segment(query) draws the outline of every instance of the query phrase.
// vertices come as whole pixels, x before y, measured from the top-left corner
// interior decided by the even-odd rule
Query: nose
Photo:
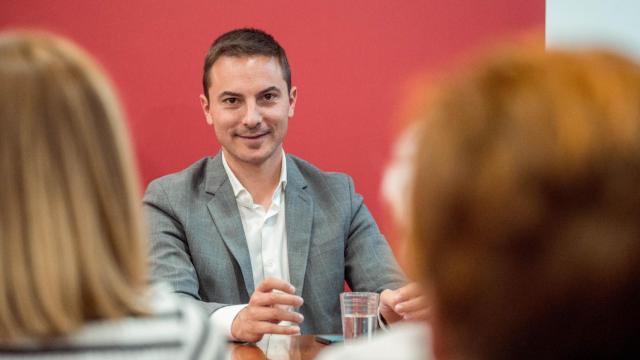
[[[243,120],[243,125],[248,128],[252,129],[258,127],[262,121],[262,115],[260,109],[255,102],[247,102],[247,110]]]

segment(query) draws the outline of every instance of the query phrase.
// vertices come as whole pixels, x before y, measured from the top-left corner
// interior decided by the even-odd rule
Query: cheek
[[[233,114],[228,113],[224,112],[219,112],[212,115],[213,117],[213,125],[216,131],[228,131],[234,127],[238,122]]]
[[[279,126],[279,131],[283,137],[285,133],[286,134],[288,127],[288,118],[284,118],[286,119],[282,121]]]
[[[215,136],[219,144],[220,143],[227,143],[233,140],[233,131],[234,127],[225,122],[215,121],[214,120],[213,125]]]
[[[289,118],[288,113],[288,106],[282,106],[271,109],[264,114],[265,121],[267,121],[273,126],[282,127],[286,128],[288,119]]]

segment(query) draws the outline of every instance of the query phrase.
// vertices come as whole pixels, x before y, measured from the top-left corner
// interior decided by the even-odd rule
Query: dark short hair
[[[222,56],[236,57],[262,55],[276,58],[279,62],[283,75],[283,77],[287,84],[287,89],[291,90],[291,72],[285,51],[275,39],[269,34],[261,30],[250,28],[243,28],[230,31],[218,37],[212,44],[205,57],[203,76],[202,82],[204,93],[208,100],[208,89],[210,85],[209,74],[211,68],[216,61]]]

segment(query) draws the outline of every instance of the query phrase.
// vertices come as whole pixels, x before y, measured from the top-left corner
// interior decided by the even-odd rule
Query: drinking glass
[[[343,335],[345,342],[356,338],[363,337],[370,340],[377,328],[377,318],[379,302],[379,294],[368,292],[345,292],[340,295]]]

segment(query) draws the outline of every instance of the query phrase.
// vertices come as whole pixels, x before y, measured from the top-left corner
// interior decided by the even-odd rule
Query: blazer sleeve
[[[149,240],[149,255],[151,282],[163,282],[169,285],[174,292],[180,295],[194,300],[210,315],[219,308],[230,305],[219,303],[202,301],[199,292],[199,284],[197,272],[192,262],[187,239],[183,224],[173,208],[170,199],[161,182],[156,180],[150,183],[144,195],[143,204]]]
[[[362,196],[354,191],[353,180],[347,176],[347,181],[350,204],[350,222],[345,247],[345,274],[347,282],[353,291],[367,291],[380,292],[386,289],[395,289],[405,285],[407,281],[398,264],[386,240],[380,231],[371,214],[365,205]]]

